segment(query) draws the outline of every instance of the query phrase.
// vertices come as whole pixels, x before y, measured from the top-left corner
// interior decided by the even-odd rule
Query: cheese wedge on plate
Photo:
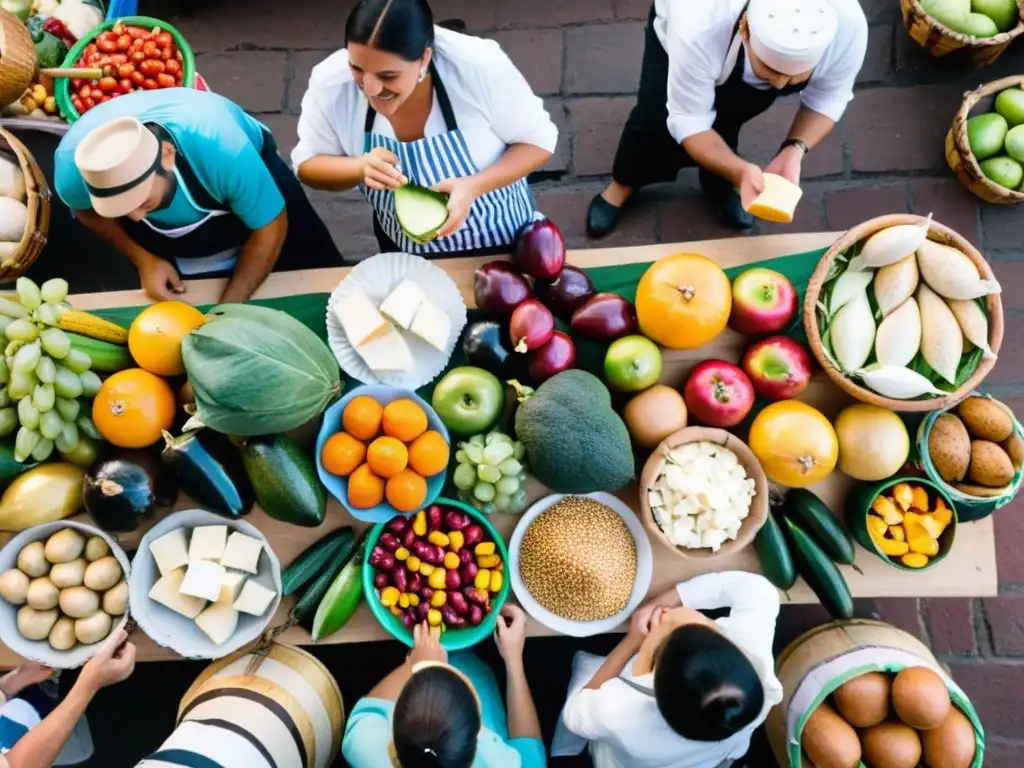
[[[446,313],[428,300],[424,300],[416,313],[409,330],[428,344],[440,351],[444,352],[451,327],[451,320]]]
[[[747,210],[750,214],[766,221],[778,223],[792,223],[796,207],[802,196],[802,189],[783,177],[772,173],[763,173],[765,185],[764,190],[751,204]]]
[[[393,328],[364,293],[356,290],[336,300],[334,311],[350,344],[358,350],[362,346],[387,335]]]
[[[388,321],[405,330],[409,330],[419,309],[427,300],[421,288],[409,279],[405,279],[394,288],[381,305],[379,311]]]
[[[154,601],[190,619],[194,619],[203,609],[208,601],[204,599],[183,594],[179,591],[187,573],[183,567],[163,576],[154,584],[149,593],[149,598]]]
[[[411,353],[405,340],[395,328],[389,326],[389,331],[384,335],[355,349],[368,367],[375,373],[398,372],[406,372],[412,370],[414,363]]]

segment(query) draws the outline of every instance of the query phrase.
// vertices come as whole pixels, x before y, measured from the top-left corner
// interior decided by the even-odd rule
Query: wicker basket
[[[996,360],[983,358],[974,372],[956,391],[943,396],[921,400],[901,400],[884,397],[848,378],[829,358],[823,348],[817,317],[817,303],[832,264],[838,255],[882,229],[898,225],[920,223],[925,217],[908,214],[891,214],[872,219],[848,230],[829,249],[821,259],[808,284],[803,311],[804,326],[813,354],[829,378],[841,389],[857,400],[901,412],[927,412],[949,408],[977,389],[996,364]],[[970,242],[949,227],[932,221],[929,232],[929,239],[958,249],[970,258],[978,268],[983,279],[995,280],[995,276],[986,260]],[[1004,319],[1001,297],[997,294],[985,297],[989,322],[990,348],[997,355],[1004,336]]]
[[[900,0],[903,22],[912,39],[934,56],[941,57],[961,49],[965,49],[972,65],[977,68],[989,65],[1005,51],[1011,41],[1024,32],[1024,20],[1019,21],[1016,27],[1009,31],[990,38],[979,38],[957,32],[926,14],[919,0]],[[1022,16],[1024,16],[1024,0],[1017,0],[1018,6],[1022,7]]]
[[[18,100],[31,83],[35,75],[38,63],[32,39],[27,27],[14,15],[6,11],[0,10],[0,107],[4,107]]]
[[[956,174],[961,183],[977,196],[987,202],[999,204],[1016,204],[1024,202],[1024,193],[1004,187],[985,177],[976,158],[970,148],[967,129],[967,123],[970,113],[980,100],[1008,88],[1024,86],[1024,76],[1013,76],[991,82],[965,94],[960,108],[946,137],[945,152],[948,165]]]
[[[12,282],[22,275],[36,260],[46,244],[50,220],[50,204],[51,192],[43,172],[33,156],[20,140],[4,128],[0,126],[0,151],[9,151],[16,156],[25,178],[26,196],[25,202],[28,209],[26,228],[18,248],[10,258],[0,262],[0,283]]]

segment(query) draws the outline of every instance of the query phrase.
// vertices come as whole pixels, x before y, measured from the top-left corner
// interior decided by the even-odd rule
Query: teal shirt
[[[482,708],[482,728],[478,738],[478,746],[473,768],[546,768],[545,746],[539,739],[527,738],[508,739],[507,719],[497,683],[491,671],[470,652],[450,653],[449,662],[467,676],[480,697]],[[347,721],[342,750],[345,760],[354,768],[393,768],[388,751],[392,736],[392,721],[395,702],[365,697],[357,702]]]
[[[57,194],[71,210],[90,210],[92,206],[87,188],[74,162],[75,148],[93,128],[120,117],[134,117],[143,123],[155,123],[167,130],[199,180],[211,197],[235,213],[250,230],[260,229],[275,219],[284,210],[284,199],[260,155],[268,129],[232,102],[219,95],[187,88],[175,88],[137,92],[110,100],[88,111],[64,136],[56,150],[54,177]],[[148,214],[146,218],[158,228],[169,229],[195,224],[207,216],[207,211],[197,208],[180,187],[168,207]]]

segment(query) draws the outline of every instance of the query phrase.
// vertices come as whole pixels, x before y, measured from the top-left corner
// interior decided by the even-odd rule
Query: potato
[[[52,567],[48,577],[53,584],[59,589],[64,589],[83,585],[83,582],[86,571],[87,561],[83,558],[79,558],[67,563],[58,563]]]
[[[1020,472],[1024,467],[1024,438],[1015,433],[1011,437],[1004,441],[1001,446],[1006,452],[1009,457],[1014,468],[1015,472]]]
[[[119,616],[125,614],[127,611],[129,591],[127,582],[122,579],[119,583],[109,590],[105,592],[102,598],[102,610],[112,616]]]
[[[48,638],[50,644],[53,649],[59,651],[67,651],[72,649],[76,645],[77,641],[75,631],[75,621],[67,617],[60,617],[56,622],[50,632]]]
[[[92,644],[102,641],[110,634],[113,624],[111,617],[103,611],[97,611],[87,617],[78,619],[75,623],[75,635],[79,642],[86,644]]]
[[[123,573],[121,567],[114,556],[106,556],[89,564],[86,569],[83,584],[94,591],[102,592],[111,588],[121,580]]]
[[[100,597],[97,593],[85,587],[73,587],[61,591],[59,597],[60,610],[70,618],[79,619],[90,616],[99,610]]]
[[[1001,447],[995,443],[984,440],[974,440],[971,444],[971,456],[968,477],[971,483],[988,487],[1001,487],[1010,483],[1015,473],[1011,459]]]
[[[928,452],[934,466],[942,479],[948,483],[960,482],[965,478],[970,460],[970,437],[964,424],[955,414],[943,413],[936,418],[930,433],[928,443]]]
[[[28,588],[27,595],[27,604],[38,611],[46,611],[57,607],[60,591],[50,580],[48,577],[41,577],[31,581]]]
[[[94,536],[88,539],[85,545],[84,554],[86,560],[92,562],[104,557],[110,553],[110,549],[106,541],[102,537]]]
[[[1007,439],[1013,432],[1013,419],[1010,411],[999,403],[984,397],[969,397],[958,406],[958,413],[973,438],[999,443]]]
[[[38,611],[30,606],[26,605],[19,609],[17,616],[17,625],[19,633],[27,640],[42,640],[46,639],[58,618],[59,612],[54,609],[43,611]]]
[[[30,583],[29,577],[20,570],[15,568],[7,571],[0,575],[0,595],[4,600],[13,605],[23,605],[26,601],[28,588]]]
[[[81,556],[85,546],[85,539],[78,531],[72,528],[64,528],[51,536],[47,541],[45,547],[45,557],[51,563],[63,563],[73,561]]]
[[[46,575],[50,569],[50,565],[45,556],[45,547],[43,542],[38,541],[29,544],[20,551],[17,560],[17,565],[19,569],[31,578],[37,578]]]

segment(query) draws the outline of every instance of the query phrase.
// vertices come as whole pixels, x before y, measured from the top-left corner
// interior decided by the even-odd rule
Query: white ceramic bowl
[[[232,520],[204,510],[194,509],[180,511],[168,516],[150,530],[141,541],[133,563],[129,591],[133,619],[156,643],[190,659],[214,659],[226,656],[258,638],[270,623],[281,601],[281,582],[280,563],[263,534],[253,525],[243,520]],[[160,576],[158,568],[149,548],[152,541],[173,530],[184,527],[189,529],[207,525],[227,525],[230,531],[238,531],[263,542],[264,546],[259,559],[257,575],[248,577],[276,593],[276,597],[264,615],[259,617],[240,612],[236,632],[222,645],[215,645],[193,621],[150,599],[149,592]]]
[[[104,641],[88,645],[78,644],[69,651],[58,651],[53,649],[47,640],[35,641],[25,639],[18,631],[16,618],[19,607],[0,599],[0,640],[13,651],[24,658],[57,669],[73,669],[83,665],[101,649]],[[65,528],[73,528],[87,538],[98,536],[106,541],[113,555],[121,566],[125,578],[130,580],[131,568],[126,554],[113,538],[101,530],[85,523],[63,520],[32,527],[17,534],[0,552],[0,573],[17,567],[17,555],[25,546],[36,541],[44,541],[56,532]],[[127,613],[113,629],[123,628],[127,622]]]
[[[585,622],[569,620],[556,615],[543,607],[531,596],[520,575],[519,558],[523,537],[535,518],[569,494],[551,495],[538,501],[525,512],[515,529],[508,547],[510,560],[509,572],[513,591],[524,610],[533,618],[547,627],[561,634],[577,637],[586,637],[611,631],[627,620],[644,599],[650,587],[653,569],[653,557],[650,543],[643,525],[632,510],[616,497],[608,493],[598,492],[587,494],[578,494],[592,499],[610,508],[622,518],[634,539],[637,552],[637,571],[632,593],[626,607],[616,615],[601,620]]]

